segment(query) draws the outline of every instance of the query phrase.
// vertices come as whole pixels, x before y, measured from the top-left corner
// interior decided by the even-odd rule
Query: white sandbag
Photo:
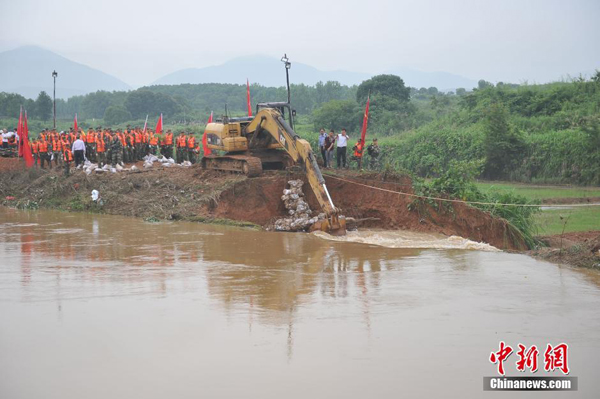
[[[134,165],[132,165],[130,169],[130,171],[136,171],[139,169]]]
[[[168,158],[168,162],[172,164],[176,163],[174,162],[176,161],[172,158]]]
[[[117,173],[117,172],[116,168],[110,168],[110,171],[113,173]]]
[[[116,170],[118,171],[122,171],[124,168],[119,164],[116,165]]]

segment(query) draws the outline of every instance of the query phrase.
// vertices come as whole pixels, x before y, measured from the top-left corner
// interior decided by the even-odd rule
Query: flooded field
[[[482,391],[482,377],[496,375],[496,367],[487,360],[502,339],[516,348],[518,343],[544,348],[547,343],[569,343],[570,376],[579,377],[579,391],[536,394],[545,397],[597,397],[600,392],[598,375],[600,348],[600,273],[551,264],[457,238],[384,232],[360,232],[339,240],[308,234],[284,234],[187,223],[146,223],[138,219],[45,211],[27,212],[0,207],[0,398],[189,398],[212,397],[311,398],[443,397],[476,398],[492,395]],[[505,365],[508,375],[517,375],[514,356]],[[537,395],[505,392],[496,396],[532,397]],[[543,354],[537,376],[556,375],[543,372]]]

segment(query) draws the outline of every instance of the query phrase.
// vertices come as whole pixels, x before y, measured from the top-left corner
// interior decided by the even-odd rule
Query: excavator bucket
[[[310,231],[323,231],[331,235],[336,236],[341,236],[346,235],[346,221],[344,217],[339,217],[335,215],[325,219],[320,220],[315,223],[310,227]]]

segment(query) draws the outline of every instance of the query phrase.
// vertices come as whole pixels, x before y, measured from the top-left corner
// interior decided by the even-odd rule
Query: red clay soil
[[[424,204],[412,210],[408,209],[414,198],[388,192],[381,191],[325,176],[328,188],[335,205],[340,208],[345,216],[358,219],[369,218],[379,219],[364,222],[361,226],[391,229],[399,229],[457,235],[479,242],[485,242],[502,249],[515,250],[526,249],[521,239],[514,238],[506,221],[494,218],[482,211],[463,204],[453,204],[448,207],[442,205],[439,212],[432,207]],[[300,178],[305,181],[304,192],[308,202],[313,210],[320,209],[315,197],[302,174],[269,173],[257,178],[243,180],[221,193],[218,202],[205,206],[205,212],[212,217],[249,221],[264,226],[285,215],[285,209],[281,200],[282,192],[288,180]],[[411,181],[407,176],[387,177],[384,182],[381,175],[360,176],[350,173],[343,173],[342,178],[398,192],[412,193]]]
[[[19,169],[20,168],[25,168],[25,165],[23,160],[18,158],[4,157],[0,157],[0,172]]]

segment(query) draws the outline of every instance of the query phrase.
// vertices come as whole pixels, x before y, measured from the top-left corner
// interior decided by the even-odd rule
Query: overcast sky
[[[0,0],[0,52],[24,45],[40,45],[73,60],[107,72],[134,86],[147,84],[168,73],[184,68],[217,65],[238,56],[260,54],[279,57],[285,52],[293,61],[302,62],[326,70],[342,69],[370,73],[376,73],[401,66],[427,71],[445,71],[476,79],[511,82],[544,82],[600,68],[600,0],[543,0],[387,1],[373,0],[231,1],[77,0]]]

